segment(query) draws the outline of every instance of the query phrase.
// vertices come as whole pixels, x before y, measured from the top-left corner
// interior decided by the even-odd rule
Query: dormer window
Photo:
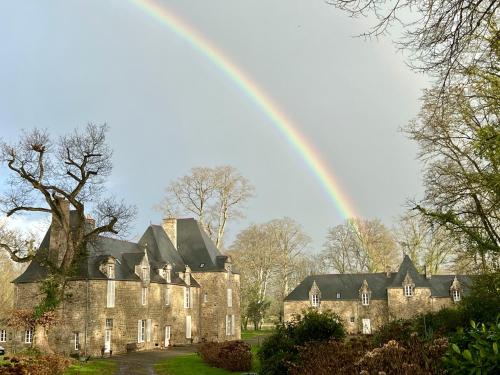
[[[363,306],[368,306],[369,304],[369,293],[366,292],[361,294],[361,301]]]
[[[452,297],[454,302],[459,302],[461,299],[461,295],[459,290],[452,290]]]
[[[404,285],[404,294],[406,297],[410,297],[413,296],[413,286],[408,284],[406,285]]]
[[[169,264],[168,263],[164,269],[164,277],[167,283],[171,283],[172,266]]]
[[[114,279],[115,277],[115,269],[114,265],[108,265],[108,278],[110,279]]]
[[[146,267],[142,267],[142,278],[143,280],[147,280],[148,278],[148,268]]]
[[[320,301],[320,297],[318,293],[315,293],[311,294],[311,306],[314,307],[319,307]]]
[[[456,276],[455,277],[452,284],[450,288],[451,296],[454,302],[456,303],[460,301],[461,299],[461,285]]]

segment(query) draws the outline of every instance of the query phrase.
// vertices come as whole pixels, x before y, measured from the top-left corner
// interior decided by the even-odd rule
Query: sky
[[[229,225],[226,244],[248,225],[286,216],[295,219],[313,239],[311,250],[320,250],[329,227],[340,224],[346,219],[315,174],[265,112],[228,75],[180,36],[129,0],[103,0],[18,1],[0,0],[0,137],[6,141],[16,140],[22,129],[44,128],[56,137],[88,123],[107,123],[110,127],[109,142],[114,151],[113,159],[114,169],[108,185],[108,192],[138,207],[139,213],[130,237],[134,238],[142,233],[150,223],[160,223],[162,215],[153,208],[162,199],[166,185],[197,166],[233,165],[254,184],[257,195],[246,204],[245,218]],[[373,40],[354,37],[370,28],[370,20],[352,18],[321,0],[211,1],[181,0],[177,1],[153,0],[157,4],[173,13],[215,46],[274,102],[299,131],[322,160],[345,194],[357,216],[369,219],[379,218],[390,227],[404,211],[407,199],[422,197],[421,166],[416,159],[417,147],[398,130],[417,115],[422,91],[428,84],[428,78],[411,71],[405,63],[405,56],[395,48],[390,36]],[[0,170],[0,190],[4,187],[7,170]]]

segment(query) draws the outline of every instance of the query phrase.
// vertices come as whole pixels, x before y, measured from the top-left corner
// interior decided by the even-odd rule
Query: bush
[[[426,340],[430,340],[437,336],[437,337],[444,336],[449,336],[455,333],[458,327],[465,326],[469,321],[461,309],[449,308],[445,308],[436,312],[432,312],[424,314],[421,314],[412,319],[412,330],[418,334],[419,338]]]
[[[200,344],[199,353],[203,361],[214,367],[222,368],[231,371],[247,371],[251,369],[252,357],[250,346],[242,341],[239,340],[235,341],[230,341],[219,343],[212,342]]]
[[[450,339],[451,345],[443,360],[445,367],[452,373],[496,374],[500,373],[500,357],[499,353],[500,341],[500,323],[497,317],[497,323],[485,325],[486,324],[477,324],[471,321],[471,328],[465,331],[462,329],[454,336]]]
[[[465,321],[468,322],[471,320],[478,322],[489,323],[495,323],[495,320],[500,309],[500,273],[492,273],[475,276],[474,278],[469,295],[465,296],[461,302],[459,308],[463,312]]]
[[[319,313],[317,310],[308,310],[302,316],[296,315],[293,321],[276,327],[276,332],[264,341],[259,351],[259,356],[261,363],[261,374],[275,375],[288,373],[288,363],[297,361],[298,347],[311,342],[320,342],[332,340],[342,340],[345,336],[345,330],[338,315],[328,312]]]
[[[374,342],[378,347],[392,340],[405,344],[410,342],[411,335],[413,331],[412,322],[409,320],[398,319],[400,320],[394,320],[387,323],[380,327],[378,331],[376,331],[373,337]]]
[[[16,375],[20,374],[41,375],[60,375],[64,373],[65,369],[73,363],[73,360],[58,354],[53,354],[42,356],[30,356],[21,354],[10,358],[9,363],[3,366],[0,366],[0,375]]]
[[[299,349],[298,356],[295,363],[289,362],[287,366],[290,375],[319,375],[342,374],[359,374],[356,364],[365,353],[373,348],[373,344],[369,338],[365,336],[356,336],[345,342],[333,341],[319,343],[315,342],[309,343]]]

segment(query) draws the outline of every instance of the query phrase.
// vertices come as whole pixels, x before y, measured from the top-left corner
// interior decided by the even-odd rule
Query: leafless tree
[[[166,195],[159,208],[168,216],[193,215],[203,226],[218,247],[222,246],[228,220],[243,217],[242,208],[248,199],[253,196],[254,189],[250,182],[233,167],[229,166],[220,166],[215,168],[201,167],[193,168],[188,174],[171,183],[166,190]]]
[[[400,217],[395,233],[398,242],[404,252],[408,254],[418,269],[423,273],[425,265],[427,272],[435,274],[445,271],[453,271],[457,272],[457,262],[464,251],[463,246],[453,237],[442,227],[430,224],[428,220],[417,212],[411,211]]]
[[[378,220],[349,219],[344,224],[334,227],[329,230],[322,254],[324,258],[335,272],[344,273],[369,272],[383,272],[389,269],[394,269],[399,262],[400,258],[392,232],[387,228]]]
[[[462,76],[463,71],[468,68],[489,65],[489,52],[491,45],[488,41],[500,39],[500,35],[498,27],[500,3],[496,0],[431,0],[427,1],[415,0],[327,0],[327,2],[345,11],[352,17],[365,16],[373,16],[377,20],[374,26],[362,35],[370,37],[388,33],[389,29],[395,25],[403,28],[403,36],[397,41],[400,47],[410,52],[410,65],[415,69],[435,75],[443,85],[454,81],[458,76]]]
[[[73,270],[75,265],[86,252],[88,242],[99,235],[117,235],[125,232],[135,213],[135,208],[113,199],[103,197],[104,184],[112,169],[111,158],[112,152],[106,141],[107,126],[90,124],[82,131],[76,130],[55,140],[45,131],[37,129],[26,131],[21,134],[17,143],[1,142],[1,160],[7,167],[10,172],[7,189],[0,197],[0,205],[3,212],[8,216],[31,213],[51,213],[54,221],[60,226],[66,240],[64,257],[60,265],[51,264],[47,259],[47,265],[51,267],[52,272],[66,276]],[[32,244],[14,233],[4,237],[0,245],[15,262],[27,262],[32,260],[35,254]],[[97,225],[91,230],[87,229],[85,218],[87,204],[92,206]],[[65,219],[62,201],[68,201],[78,219],[72,223]]]

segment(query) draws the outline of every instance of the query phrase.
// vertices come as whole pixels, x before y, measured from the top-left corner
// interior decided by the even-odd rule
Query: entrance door
[[[370,319],[362,319],[362,325],[363,325],[362,329],[362,333],[365,334],[371,334],[371,324]]]
[[[105,341],[104,345],[105,351],[106,353],[110,352],[111,348],[111,331],[110,329],[106,329],[105,332]]]
[[[165,329],[165,347],[168,347],[170,344],[171,330],[171,326],[166,326]]]

